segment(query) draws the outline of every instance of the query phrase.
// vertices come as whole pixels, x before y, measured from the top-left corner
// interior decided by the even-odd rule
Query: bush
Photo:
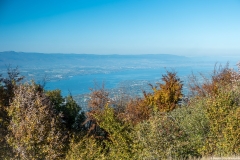
[[[207,116],[209,123],[210,130],[208,134],[207,141],[204,147],[205,154],[224,155],[228,155],[239,154],[239,150],[240,146],[239,136],[237,133],[239,130],[239,109],[240,105],[239,94],[240,88],[233,90],[231,85],[223,88],[219,89],[218,93],[212,96],[207,97],[204,105],[203,106]]]
[[[193,157],[197,157],[201,156],[202,152],[202,149],[206,141],[206,138],[208,134],[209,130],[209,122],[206,114],[204,108],[203,110],[204,99],[192,98],[186,106],[182,106],[173,111],[174,112],[169,113],[176,121],[176,122],[182,129],[187,135],[188,141],[189,139],[188,148],[192,148],[192,153],[189,154]]]
[[[134,144],[134,151],[135,159],[170,159],[168,158],[179,159],[186,158],[193,153],[192,148],[188,147],[189,143],[190,143],[186,133],[184,132],[172,117],[167,114],[162,114],[158,113],[152,116],[148,120],[138,124],[135,128],[133,134]]]
[[[70,150],[67,156],[67,158],[72,159],[110,159],[108,160],[115,159],[131,159],[132,154],[131,145],[132,144],[130,134],[131,129],[128,125],[123,123],[117,119],[114,113],[114,109],[109,107],[107,104],[102,111],[97,114],[92,114],[93,118],[95,119],[97,124],[103,132],[98,136],[94,135],[86,136],[83,138],[74,142],[72,142]]]
[[[97,141],[94,136],[86,136],[84,137],[78,138],[74,139],[74,137],[70,145],[70,148],[66,157],[67,160],[78,160],[84,159],[89,160],[100,159],[98,160],[105,159],[106,159],[104,149],[102,144],[101,146],[101,142]]]

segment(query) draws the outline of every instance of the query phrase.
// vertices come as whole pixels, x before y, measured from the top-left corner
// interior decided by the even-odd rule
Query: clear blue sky
[[[221,54],[240,54],[240,0],[138,0],[0,0],[0,51],[7,51],[11,50],[16,51],[31,52],[54,53],[119,54],[155,54],[162,53],[183,55],[206,54],[210,55]]]

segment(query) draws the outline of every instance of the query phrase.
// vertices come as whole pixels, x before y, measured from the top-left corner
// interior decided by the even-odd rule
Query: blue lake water
[[[48,90],[59,89],[62,91],[62,95],[65,96],[70,93],[73,95],[89,93],[90,92],[90,88],[94,88],[96,86],[101,87],[103,83],[105,87],[107,89],[117,88],[121,84],[128,85],[130,81],[132,85],[135,83],[137,84],[143,81],[149,82],[150,83],[159,82],[161,78],[162,74],[166,74],[166,69],[170,71],[173,70],[177,72],[179,77],[186,83],[188,77],[193,71],[196,75],[200,72],[207,75],[210,74],[214,67],[214,64],[208,65],[202,65],[204,66],[194,65],[176,66],[164,68],[165,67],[158,68],[136,69],[121,70],[116,72],[107,73],[103,73],[84,75],[78,75],[70,77],[63,79],[52,81],[47,82],[45,88]]]
[[[7,76],[6,68],[6,64],[12,64],[12,67],[18,66],[20,73],[24,76],[26,81],[33,80],[39,83],[44,82],[44,79],[47,78],[45,89],[50,90],[59,89],[62,91],[62,95],[65,96],[69,94],[75,95],[89,93],[91,88],[95,88],[96,84],[100,89],[103,82],[106,89],[118,89],[119,87],[123,87],[138,90],[145,87],[149,83],[153,84],[157,82],[160,82],[162,75],[166,73],[166,69],[170,71],[175,70],[178,74],[178,75],[185,84],[187,83],[187,78],[193,71],[197,76],[199,71],[207,76],[213,71],[216,62],[223,64],[230,63],[230,67],[233,68],[240,59],[240,54],[235,56],[214,56],[190,57],[162,54],[150,55],[152,54],[140,55],[99,55],[77,54],[48,54],[34,53],[10,52],[2,52],[0,58],[0,75]]]

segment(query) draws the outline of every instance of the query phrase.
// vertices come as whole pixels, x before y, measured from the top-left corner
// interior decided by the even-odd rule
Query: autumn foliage
[[[36,84],[25,84],[19,86],[15,91],[15,95],[11,104],[8,110],[8,115],[12,118],[9,127],[9,133],[7,137],[7,141],[12,147],[15,154],[15,158],[28,159],[58,159],[64,156],[63,152],[66,146],[65,144],[68,137],[64,128],[61,124],[61,114],[57,114],[55,108],[51,104],[50,100],[40,91],[38,91]]]
[[[33,81],[30,83],[23,83],[20,74],[17,69],[8,70],[8,77],[0,78],[0,159],[67,159],[71,160],[80,159],[104,159],[108,160],[117,159],[185,159],[198,158],[204,156],[227,156],[240,155],[240,98],[240,64],[238,70],[230,69],[227,65],[223,67],[220,65],[215,67],[212,75],[193,75],[189,77],[188,91],[191,94],[183,95],[183,83],[175,72],[166,71],[158,83],[149,85],[153,91],[149,92],[143,91],[142,96],[136,97],[112,96],[104,87],[92,90],[88,104],[87,110],[82,111],[81,107],[77,104],[72,96],[62,97],[60,90],[46,91],[42,86],[37,84]]]

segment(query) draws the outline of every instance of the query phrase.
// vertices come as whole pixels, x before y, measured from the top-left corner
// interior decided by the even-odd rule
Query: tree
[[[237,73],[235,70],[228,68],[228,63],[226,66],[216,65],[213,72],[209,78],[202,75],[203,81],[202,83],[199,83],[196,76],[190,77],[190,85],[191,96],[194,96],[194,100],[195,99],[201,103],[203,111],[208,122],[208,131],[204,141],[204,145],[200,150],[203,155],[217,155],[219,156],[239,154],[240,152],[239,121],[240,123],[239,114],[239,109],[240,103],[239,98],[240,90],[239,83],[240,77],[239,70]]]
[[[124,112],[117,116],[120,117],[123,121],[127,121],[129,123],[133,123],[131,124],[135,125],[145,120],[149,119],[149,118],[153,112],[153,110],[152,106],[147,103],[146,99],[142,98],[137,98],[130,100],[127,104]]]
[[[74,131],[78,132],[83,131],[85,130],[85,126],[83,124],[86,118],[85,116],[85,112],[81,111],[81,107],[76,103],[71,95],[70,95],[66,97],[66,103],[63,107],[64,119],[67,123],[67,127],[68,126]]]
[[[0,78],[0,83],[4,84],[3,85],[2,88],[3,86],[3,91],[1,96],[2,96],[1,98],[2,102],[1,100],[2,105],[7,106],[9,106],[9,104],[12,99],[14,95],[14,90],[18,83],[22,81],[24,77],[20,75],[20,72],[18,71],[18,67],[17,67],[13,69],[9,66],[7,68],[7,77],[5,78]]]
[[[96,119],[95,115],[100,115],[103,111],[105,106],[109,104],[110,102],[109,93],[102,87],[101,89],[93,91],[92,92],[90,95],[90,101],[88,102],[88,106],[89,110],[86,114],[87,118],[85,122],[83,123],[87,126],[88,130],[88,134],[101,139],[104,139],[106,135],[106,132],[100,128],[98,124],[98,120]]]
[[[63,122],[69,131],[80,131],[84,129],[84,127],[83,123],[85,120],[85,116],[84,112],[81,112],[81,107],[76,103],[71,95],[70,95],[65,98],[64,99],[61,95],[61,90],[56,89],[58,90],[46,91],[46,94],[49,99],[50,99],[51,103],[56,110],[60,115],[61,112],[62,116]]]
[[[179,102],[180,102],[182,97],[183,97],[182,90],[183,85],[181,80],[177,77],[177,73],[175,72],[171,72],[167,71],[167,74],[162,76],[162,81],[165,83],[159,83],[158,86],[154,86],[150,85],[152,87],[153,93],[151,94],[144,94],[146,100],[148,104],[154,107],[154,110],[158,110],[161,112],[169,112],[173,110],[177,107]]]
[[[10,122],[10,118],[7,113],[7,110],[14,96],[14,91],[17,87],[19,83],[23,80],[23,76],[21,76],[19,72],[17,67],[13,69],[9,66],[8,65],[7,72],[7,77],[2,77],[2,75],[0,75],[0,159],[2,159],[10,157],[12,155],[12,151],[11,147],[7,144],[6,140],[6,136],[8,132],[8,126]]]
[[[11,121],[9,127],[9,133],[7,137],[7,140],[10,146],[12,146],[15,154],[15,158],[28,159],[59,159],[64,158],[66,146],[67,139],[68,135],[62,124],[62,115],[58,113],[51,103],[50,99],[40,90],[39,91],[39,86],[34,83],[30,84],[26,83],[19,86],[14,92],[15,96],[10,106],[7,111],[9,116],[11,117]]]
[[[205,96],[217,94],[218,90],[222,87],[227,86],[225,85],[230,85],[234,83],[234,81],[238,81],[240,79],[240,75],[228,67],[228,64],[224,65],[226,66],[218,65],[216,64],[212,73],[209,77],[209,78],[201,74],[200,77],[196,77],[196,76],[192,74],[189,78],[189,89],[192,97],[193,96],[198,96],[203,97]],[[202,79],[204,81],[200,83],[198,80],[198,79]]]
[[[163,84],[159,83],[159,90],[156,89],[158,88],[153,88],[154,94],[153,96],[157,106],[161,112],[167,112],[171,111],[176,108],[181,99],[183,95],[182,93],[182,89],[183,85],[181,80],[177,77],[176,72],[170,72],[168,70],[166,75],[163,75],[162,80],[165,83]]]
[[[183,95],[182,92],[182,87],[183,85],[181,80],[177,77],[176,72],[168,72],[167,70],[167,74],[162,76],[162,81],[165,83],[158,83],[158,86],[149,85],[152,87],[153,93],[148,93],[144,91],[143,94],[144,95],[142,98],[138,98],[132,99],[128,102],[125,108],[125,111],[119,115],[118,116],[124,120],[129,122],[135,125],[145,120],[149,119],[149,118],[153,113],[158,111],[166,113],[176,109]]]

